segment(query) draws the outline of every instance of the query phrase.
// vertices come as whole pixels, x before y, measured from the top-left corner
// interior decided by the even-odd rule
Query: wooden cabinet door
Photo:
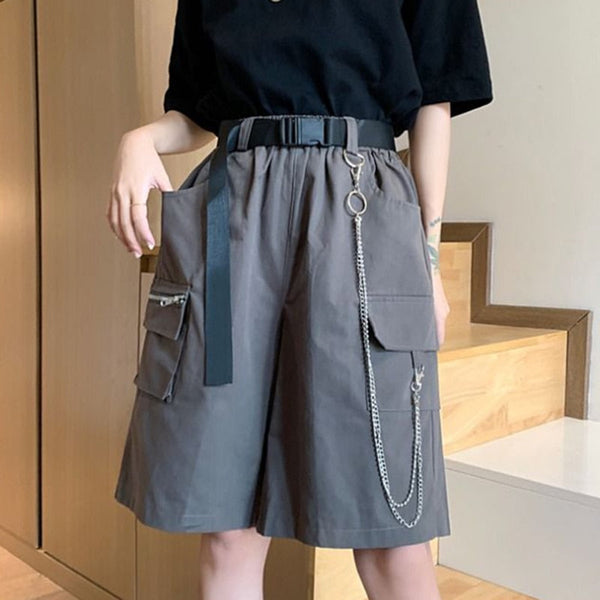
[[[46,0],[37,2],[41,208],[42,335],[42,545],[45,551],[121,599],[134,598],[135,568],[135,518],[112,498],[133,398],[132,379],[136,365],[139,282],[139,263],[112,234],[105,217],[115,153],[122,133],[139,125],[137,98],[133,10],[131,1]]]
[[[0,394],[0,526],[33,546],[38,547],[38,381],[38,311],[37,288],[39,274],[37,268],[37,167],[33,1],[24,0],[17,2],[0,2],[0,242],[0,380],[2,384]]]

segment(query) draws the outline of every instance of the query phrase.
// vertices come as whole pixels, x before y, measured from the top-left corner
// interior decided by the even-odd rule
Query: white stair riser
[[[600,511],[586,505],[446,468],[450,507],[451,535],[439,539],[439,563],[541,600],[597,600],[600,596]]]

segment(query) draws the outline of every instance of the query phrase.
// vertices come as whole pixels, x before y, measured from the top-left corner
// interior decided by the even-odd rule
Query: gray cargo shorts
[[[360,220],[361,256],[357,254],[357,227],[345,201],[354,183],[341,146],[257,146],[245,149],[243,142],[226,156],[230,201],[230,240],[233,383],[219,386],[204,386],[204,345],[205,217],[211,152],[190,174],[179,189],[162,193],[161,244],[143,322],[146,332],[135,379],[136,392],[114,497],[148,526],[171,532],[213,532],[255,526],[262,535],[293,538],[312,546],[357,548],[398,546],[426,541],[450,533],[441,431],[437,360],[438,340],[435,322],[428,251],[414,179],[394,149],[358,146],[364,160],[359,187],[368,202]],[[368,315],[361,309],[358,261],[364,269]],[[416,362],[421,368],[418,419],[413,389]],[[420,515],[410,527],[393,515],[392,504],[408,523]],[[378,409],[375,418],[371,408],[375,396]],[[358,196],[351,201],[360,208]]]

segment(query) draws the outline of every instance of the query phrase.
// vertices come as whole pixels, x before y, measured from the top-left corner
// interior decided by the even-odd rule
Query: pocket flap
[[[141,390],[152,396],[167,402],[171,401],[173,386],[183,347],[183,338],[179,340],[174,340],[158,335],[153,330],[146,333],[141,357],[133,383]]]
[[[439,346],[433,300],[433,296],[375,296],[368,298],[369,319],[375,338],[385,349],[410,351],[418,349],[427,350],[438,350]]]
[[[146,329],[174,340],[178,338],[181,332],[185,310],[189,296],[190,285],[186,283],[179,283],[155,277],[152,283],[148,296],[143,324]]]

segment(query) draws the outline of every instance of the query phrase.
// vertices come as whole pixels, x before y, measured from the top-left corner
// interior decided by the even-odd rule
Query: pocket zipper
[[[161,307],[167,306],[175,303],[180,305],[184,303],[187,296],[186,294],[164,295],[149,293],[149,300],[158,300]]]

